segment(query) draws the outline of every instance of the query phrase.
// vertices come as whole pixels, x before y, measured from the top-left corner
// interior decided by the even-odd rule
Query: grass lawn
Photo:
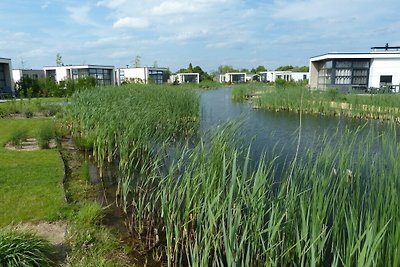
[[[63,163],[57,150],[21,151],[9,151],[3,147],[9,138],[13,130],[19,127],[28,129],[28,135],[33,137],[39,126],[53,121],[49,119],[0,119],[0,226],[26,221],[54,220],[60,217],[62,209],[66,204],[64,202],[64,195],[62,187],[63,171]]]

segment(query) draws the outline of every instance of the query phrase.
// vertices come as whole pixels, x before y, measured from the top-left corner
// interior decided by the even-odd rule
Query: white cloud
[[[122,28],[126,27],[131,28],[146,28],[150,25],[148,21],[144,19],[140,18],[132,17],[125,17],[117,20],[113,25],[114,28]]]
[[[49,0],[48,2],[47,0],[45,3],[41,5],[41,9],[44,9],[48,8],[48,7],[50,4]]]
[[[70,19],[79,24],[84,24],[82,25],[89,24],[95,24],[90,18],[90,11],[93,9],[88,5],[83,5],[81,6],[72,6],[66,7],[67,12],[68,11]]]
[[[189,5],[184,1],[164,1],[150,10],[150,13],[156,15],[168,15],[173,14],[190,13],[198,11],[202,11],[193,3]]]

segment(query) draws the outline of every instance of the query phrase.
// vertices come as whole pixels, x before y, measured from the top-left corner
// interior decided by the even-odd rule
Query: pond
[[[232,100],[232,88],[221,88],[217,90],[204,91],[200,93],[201,110],[200,113],[201,122],[200,129],[203,134],[211,129],[215,129],[224,123],[233,122],[239,123],[239,134],[240,144],[247,146],[251,145],[251,154],[253,159],[258,159],[262,153],[269,154],[279,154],[281,161],[289,161],[294,158],[296,152],[299,135],[300,123],[300,115],[296,113],[283,111],[277,112],[267,110],[253,109],[251,102],[236,102]],[[372,128],[380,133],[394,127],[389,123],[372,120],[364,120],[345,117],[338,117],[308,114],[301,115],[301,129],[299,151],[299,155],[302,155],[311,147],[317,150],[321,144],[318,140],[324,135],[328,138],[340,139],[347,130],[354,131],[358,129],[361,137],[366,135]],[[396,129],[400,128],[396,125]]]

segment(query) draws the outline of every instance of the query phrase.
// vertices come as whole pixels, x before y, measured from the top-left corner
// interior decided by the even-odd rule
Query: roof
[[[199,73],[177,73],[177,75],[199,75]]]
[[[47,69],[54,68],[86,68],[115,68],[114,66],[108,65],[92,65],[89,64],[85,65],[70,65],[54,66],[45,66],[43,67]]]
[[[321,55],[315,56],[310,58],[310,61],[316,61],[328,59],[350,59],[348,58],[356,59],[360,59],[387,58],[396,58],[400,59],[400,51],[389,51],[385,52],[379,52],[359,53],[344,53],[334,52],[328,53]]]

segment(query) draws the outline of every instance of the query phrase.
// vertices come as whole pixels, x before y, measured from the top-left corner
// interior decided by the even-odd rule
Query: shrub
[[[26,118],[32,118],[33,116],[33,111],[32,110],[27,108],[27,109],[24,110],[24,114]]]
[[[54,137],[54,128],[52,125],[48,124],[45,124],[39,128],[37,132],[37,140],[40,148],[43,149],[48,149],[49,147],[50,142]]]
[[[20,147],[23,141],[26,140],[28,131],[24,128],[16,128],[11,134],[9,141],[12,145],[19,147]]]
[[[25,231],[6,229],[0,229],[0,266],[52,266],[52,261],[49,259],[53,252],[51,244],[43,238],[29,231]]]
[[[43,113],[44,115],[49,117],[50,116],[54,116],[61,110],[62,106],[56,103],[46,103],[48,104],[41,105],[40,109]]]

